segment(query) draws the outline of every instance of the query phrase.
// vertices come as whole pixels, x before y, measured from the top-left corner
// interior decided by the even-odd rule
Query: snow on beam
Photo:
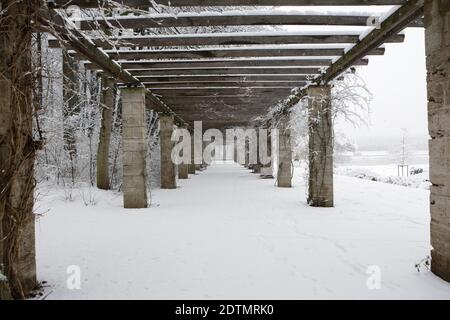
[[[172,15],[152,15],[130,16],[120,16],[112,18],[108,18],[84,19],[78,20],[81,30],[95,30],[99,28],[141,29],[154,28],[187,27],[210,26],[223,26],[266,25],[270,26],[277,25],[310,25],[345,26],[366,26],[373,23],[378,17],[371,15],[348,15],[344,14],[340,15],[336,14],[327,15],[319,14],[306,14],[299,12],[292,13],[292,12],[281,13],[268,11],[250,11],[242,13],[209,13],[209,12],[197,14],[189,13],[180,13],[175,17]],[[418,19],[409,25],[411,27],[423,27],[423,19]]]
[[[126,6],[138,8],[150,8],[152,2],[158,5],[172,6],[176,7],[205,6],[211,7],[216,6],[355,6],[378,5],[402,5],[406,3],[406,0],[151,0],[153,1],[145,0],[66,0],[50,0],[56,7],[66,7],[71,5],[75,5],[84,8],[109,7],[113,7],[117,4],[121,4]]]
[[[191,35],[193,34],[179,35],[144,36],[122,37],[98,38],[90,39],[99,47],[109,49],[116,47],[153,47],[176,46],[205,46],[228,45],[272,45],[295,44],[350,44],[359,42],[360,34],[334,34],[329,32],[324,34],[298,34],[288,33],[266,34],[262,33],[258,34],[205,34]],[[388,38],[385,42],[394,43],[400,43],[404,41],[405,36],[401,33]],[[51,39],[49,42],[49,48],[59,48],[60,44],[58,40]]]
[[[156,50],[152,51],[146,50],[121,50],[117,51],[113,50],[105,50],[113,59],[129,60],[144,59],[193,58],[216,58],[239,57],[278,57],[282,56],[287,57],[317,57],[321,56],[326,57],[344,56],[345,50],[340,48],[312,49],[306,49],[286,48],[280,49],[266,48],[250,49],[244,48],[220,49],[210,48],[212,49],[190,50]],[[383,55],[386,49],[382,48],[377,48],[367,52],[367,55]],[[81,60],[83,56],[75,53],[76,58]]]

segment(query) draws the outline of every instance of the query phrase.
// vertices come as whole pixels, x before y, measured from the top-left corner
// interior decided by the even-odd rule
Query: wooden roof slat
[[[293,81],[289,82],[285,81],[281,82],[265,81],[243,81],[239,82],[233,81],[211,81],[209,82],[148,82],[144,82],[144,85],[148,88],[171,88],[176,87],[203,88],[208,86],[219,87],[273,87],[273,86],[290,88],[301,87],[308,83],[304,81]]]
[[[154,0],[155,4],[178,7],[205,6],[211,7],[216,6],[353,6],[376,5],[403,5],[407,0]],[[108,7],[108,1],[102,0],[53,0],[53,3],[58,7],[66,7],[70,5],[76,5],[82,8],[94,8],[105,5]],[[114,0],[114,2],[131,7],[140,8],[149,8],[151,5],[149,0]]]
[[[273,14],[273,12],[268,11],[269,14],[248,11],[244,13],[221,13],[220,15],[216,13],[202,13],[201,15],[188,13],[180,14],[175,17],[172,15],[145,15],[129,17],[130,16],[119,16],[112,18],[103,18],[92,19],[88,18],[79,20],[80,30],[94,30],[99,27],[103,28],[116,27],[114,28],[133,29],[162,28],[181,27],[218,26],[243,26],[248,25],[252,26],[256,25],[263,26],[284,25],[325,26],[367,26],[369,21],[374,18],[372,15],[354,15],[324,14],[310,15],[290,12]],[[408,26],[413,27],[423,27],[423,19],[417,19]]]
[[[157,69],[170,68],[209,68],[250,67],[292,67],[327,66],[331,65],[332,60],[327,58],[317,59],[291,59],[287,58],[281,59],[250,59],[206,59],[184,60],[164,60],[142,61],[117,61],[123,68],[128,70],[137,69],[148,69],[153,68]],[[369,60],[363,59],[357,64],[367,65]],[[85,65],[90,69],[95,68],[89,61]]]
[[[141,82],[157,82],[164,83],[168,82],[172,83],[181,82],[198,82],[205,83],[213,81],[231,81],[235,82],[256,81],[260,82],[262,81],[266,82],[281,81],[304,81],[314,79],[310,76],[304,75],[272,75],[268,76],[262,75],[248,75],[243,76],[239,75],[216,75],[212,75],[202,76],[148,76],[138,77]]]
[[[247,59],[206,59],[184,60],[164,60],[142,61],[117,61],[121,66],[131,72],[135,69],[146,69],[150,71],[157,69],[179,69],[212,68],[233,68],[240,67],[244,68],[263,67],[318,67],[331,66],[332,60],[328,58],[302,59],[281,58],[273,59],[259,59],[249,58]],[[368,59],[360,59],[362,60],[356,61],[354,65],[368,65]],[[97,67],[88,61],[85,64],[88,69],[94,69]]]
[[[201,76],[224,75],[290,75],[294,74],[301,75],[317,75],[321,72],[319,68],[297,68],[293,67],[294,68],[225,68],[189,69],[163,69],[141,70],[129,70],[131,74],[137,77],[150,76],[174,76],[172,77],[181,76]]]
[[[108,40],[101,38],[96,38],[90,39],[99,47],[109,49],[115,47],[152,47],[199,46],[254,45],[269,45],[292,44],[349,44],[359,42],[359,34],[330,34],[312,35],[296,35],[287,33],[281,34],[253,34],[249,35],[241,34],[237,35],[229,34],[200,34],[196,35],[188,34],[168,36],[142,36],[122,37],[116,38],[111,36]],[[386,39],[385,43],[399,43],[404,41],[405,36],[402,34],[397,34]],[[56,48],[60,47],[59,41],[55,39],[49,39],[49,48]]]
[[[287,57],[311,57],[324,56],[331,57],[344,55],[344,49],[327,48],[317,49],[295,49],[291,48],[275,49],[254,49],[234,48],[232,49],[213,49],[191,50],[157,50],[151,51],[145,50],[124,50],[120,51],[110,50],[105,51],[114,59],[126,60],[147,59],[157,59],[180,58],[184,59],[189,58],[215,58],[238,57],[278,57],[282,56]],[[367,55],[383,55],[386,49],[382,48],[376,48],[367,52]],[[80,61],[83,57],[79,55],[75,55]]]
[[[213,94],[222,95],[240,95],[269,94],[287,94],[291,92],[291,88],[249,88],[239,88],[241,87],[225,88],[206,87],[202,88],[167,88],[157,89],[159,88],[152,89],[152,92],[158,95],[165,96],[163,95],[176,96],[185,96],[210,95],[215,95]]]

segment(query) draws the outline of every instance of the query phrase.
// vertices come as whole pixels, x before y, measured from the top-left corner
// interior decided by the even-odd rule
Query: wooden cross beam
[[[271,75],[275,76],[288,75],[294,76],[295,75],[317,75],[321,72],[319,68],[289,68],[283,67],[285,68],[219,68],[215,69],[211,68],[197,69],[162,69],[140,70],[129,70],[131,74],[137,77],[162,76],[181,77],[183,76],[200,77],[219,75],[228,76],[238,75],[242,76],[257,75],[264,75],[266,76]]]
[[[283,56],[295,57],[340,56],[344,55],[344,49],[338,48],[301,49],[292,48],[274,49],[266,49],[262,48],[256,49],[239,48],[227,49],[218,49],[212,48],[210,49],[184,50],[121,50],[117,51],[113,50],[106,50],[105,52],[112,58],[118,60],[154,59],[167,59],[206,58],[252,57],[279,57]],[[366,55],[383,55],[386,49],[382,48],[376,48],[368,51]],[[78,54],[74,54],[77,59],[82,60],[83,56]]]
[[[239,82],[233,81],[222,81],[188,82],[147,82],[143,81],[144,85],[148,88],[154,89],[167,88],[185,87],[194,88],[202,88],[210,86],[217,87],[240,87],[244,88],[249,87],[285,87],[289,88],[302,87],[308,83],[304,81],[301,82],[297,81],[288,82],[284,81],[243,81]]]
[[[153,2],[160,5],[179,7],[204,6],[210,7],[217,6],[301,6],[354,6],[377,5],[401,5],[405,4],[407,0],[154,0]],[[138,8],[149,8],[151,5],[149,0],[116,0],[112,1],[98,0],[51,0],[58,7],[66,7],[70,5],[75,5],[84,8],[95,8],[105,6],[113,7],[115,2],[121,4],[131,7]]]
[[[244,68],[257,67],[318,67],[331,66],[332,60],[328,58],[301,59],[287,58],[280,57],[275,59],[257,59],[253,58],[233,59],[209,59],[179,60],[164,60],[142,61],[117,61],[123,68],[131,71],[134,69],[164,69],[209,68],[229,68],[240,67]],[[368,65],[368,59],[362,59],[355,62],[355,65]],[[96,67],[87,61],[86,68],[93,69]]]
[[[378,17],[366,15],[345,15],[333,14],[323,15],[319,14],[315,15],[291,12],[272,12],[262,13],[259,11],[248,11],[244,13],[238,13],[234,12],[230,13],[224,12],[219,14],[215,13],[206,13],[202,12],[201,14],[181,13],[176,16],[164,14],[157,15],[121,16],[110,18],[99,18],[93,19],[89,18],[78,20],[81,30],[95,30],[99,28],[108,29],[108,28],[133,29],[164,28],[179,27],[220,26],[256,26],[290,25],[345,26],[363,26],[373,25],[377,21]],[[423,27],[423,19],[418,19],[409,25],[411,27]]]
[[[154,94],[162,96],[179,96],[186,97],[190,96],[207,95],[244,95],[267,94],[288,94],[291,90],[291,88],[284,88],[270,87],[264,88],[256,87],[242,88],[238,87],[220,88],[215,87],[193,88],[185,87],[187,88],[154,89],[152,91]]]
[[[191,82],[195,83],[197,82],[204,83],[222,81],[244,82],[249,81],[256,82],[271,82],[288,81],[305,82],[303,81],[314,79],[313,77],[304,75],[270,75],[272,76],[246,75],[243,76],[239,75],[237,76],[224,74],[213,75],[201,76],[142,76],[138,77],[141,82],[169,83],[184,82]]]
[[[149,47],[194,46],[210,46],[243,45],[269,45],[292,44],[346,44],[357,43],[359,40],[359,34],[340,34],[336,35],[331,33],[325,34],[296,34],[283,32],[285,33],[280,33],[264,34],[252,33],[198,34],[164,35],[152,36],[113,37],[107,39],[101,38],[95,38],[91,39],[96,46],[108,49],[115,47]],[[403,34],[397,34],[388,38],[385,42],[394,43],[399,43],[403,42],[405,38]],[[59,48],[60,44],[58,40],[49,39],[49,48]]]

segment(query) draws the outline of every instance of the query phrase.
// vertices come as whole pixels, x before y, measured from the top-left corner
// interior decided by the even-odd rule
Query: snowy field
[[[47,282],[43,298],[50,299],[326,299],[450,299],[450,285],[425,270],[419,274],[413,266],[429,254],[429,228],[428,191],[342,176],[335,177],[336,207],[331,209],[309,208],[305,201],[305,186],[299,169],[295,176],[295,187],[291,189],[274,188],[274,180],[262,180],[245,169],[236,165],[215,165],[187,180],[181,181],[178,190],[154,190],[152,208],[140,210],[124,210],[120,193],[95,190],[90,196],[86,191],[74,194],[74,201],[64,201],[64,192],[40,188],[41,197],[36,206],[37,211],[43,213],[37,224],[37,251],[39,279]],[[80,266],[82,283],[80,290],[69,290],[66,286],[68,266]],[[381,289],[369,290],[367,284],[370,265],[380,269]]]
[[[395,164],[386,164],[382,165],[340,165],[334,170],[335,174],[353,177],[361,179],[369,180],[416,188],[429,189],[431,184],[429,181],[429,168],[428,164],[421,164],[409,165],[409,170],[419,170],[422,172],[408,175],[407,174],[408,169],[404,168],[404,174],[399,176],[398,166]]]

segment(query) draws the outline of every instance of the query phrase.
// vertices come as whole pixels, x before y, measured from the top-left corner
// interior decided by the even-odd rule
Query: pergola
[[[72,58],[83,62],[87,68],[102,73],[104,90],[113,85],[121,86],[122,98],[124,167],[123,187],[125,208],[141,208],[147,206],[145,158],[146,153],[144,113],[146,106],[160,113],[161,159],[161,188],[176,188],[176,168],[169,158],[172,147],[171,135],[175,125],[192,130],[194,121],[202,121],[205,128],[247,127],[254,118],[266,115],[271,106],[283,106],[276,115],[280,119],[270,119],[259,126],[272,127],[276,122],[279,130],[277,181],[279,187],[291,187],[292,163],[290,132],[288,128],[289,110],[306,96],[308,100],[309,124],[309,188],[308,203],[313,206],[333,207],[333,132],[331,114],[331,82],[353,67],[367,65],[371,56],[384,55],[384,43],[398,43],[404,40],[403,30],[408,27],[426,27],[429,96],[430,150],[431,209],[432,268],[434,273],[450,281],[450,226],[449,221],[450,183],[449,78],[449,44],[448,25],[450,17],[449,2],[442,0],[119,0],[114,1],[86,0],[52,0],[38,10],[37,30],[51,33],[56,39],[49,42],[50,47],[65,47]],[[129,30],[194,27],[203,26],[310,26],[323,27],[322,31],[280,31],[204,33],[198,32],[173,34],[135,35]],[[76,19],[75,23],[66,19],[59,10],[75,5],[81,8],[113,9],[115,3],[142,10],[136,15],[116,15]],[[152,4],[175,7],[180,11],[176,14],[151,14],[146,11]],[[380,16],[359,12],[359,6],[397,6],[392,10],[386,10]],[[319,10],[314,11],[315,6],[352,6],[351,13],[325,13]],[[107,31],[113,27],[125,31],[126,35],[103,37],[91,36],[97,30]],[[100,140],[98,161],[104,162],[109,147]],[[225,8],[219,13],[211,9],[228,6],[253,7],[246,11],[230,11]],[[182,172],[196,172],[192,163],[179,166]],[[342,31],[342,27],[365,27],[364,31]],[[298,7],[293,11],[270,10],[274,7]],[[105,90],[104,104],[112,103],[111,93]],[[209,7],[200,13],[192,12],[192,7]],[[31,269],[25,276],[31,279],[33,273]],[[102,131],[111,127],[102,123]],[[105,109],[102,120],[109,118]],[[103,165],[97,165],[98,170],[105,170]],[[98,182],[105,178],[98,174]]]
[[[404,41],[404,35],[399,33],[406,27],[422,27],[423,6],[417,1],[387,0],[359,1],[355,0],[335,1],[315,1],[156,1],[157,4],[181,8],[199,6],[215,7],[224,6],[310,6],[351,6],[404,5],[383,21],[381,16],[365,14],[325,14],[309,10],[304,13],[298,11],[281,13],[264,9],[245,12],[199,13],[182,12],[174,16],[170,14],[143,14],[132,16],[115,16],[108,18],[86,18],[77,20],[78,29],[72,36],[62,33],[55,36],[64,41],[50,40],[50,47],[66,46],[75,51],[73,55],[76,59],[85,61],[88,68],[102,70],[124,85],[142,83],[155,98],[151,107],[169,111],[177,116],[177,122],[191,125],[194,120],[202,121],[205,127],[234,127],[238,118],[240,125],[257,116],[263,115],[277,102],[289,97],[293,88],[304,88],[313,83],[328,83],[351,66],[367,64],[369,55],[384,55],[383,44]],[[287,25],[336,26],[320,32],[240,32],[110,37],[107,42],[104,37],[92,38],[85,35],[85,31],[110,28],[131,29],[147,29],[204,26],[237,26],[283,26]],[[75,5],[81,8],[97,8],[101,6],[108,6],[108,2],[87,0],[55,0],[55,8],[64,8],[70,5]],[[361,27],[374,26],[379,23],[380,27],[365,35],[359,31],[341,32],[338,27]],[[130,7],[144,9],[149,8],[149,0],[136,1],[116,1]],[[65,21],[54,10],[52,19],[56,24],[65,25]],[[173,47],[186,47],[180,50]]]

